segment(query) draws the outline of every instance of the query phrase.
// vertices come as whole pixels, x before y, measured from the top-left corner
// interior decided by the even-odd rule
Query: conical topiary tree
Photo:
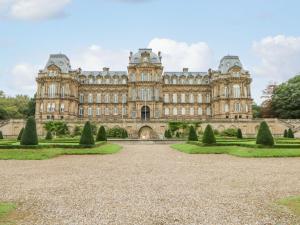
[[[169,139],[170,138],[172,138],[172,135],[171,130],[167,129],[168,130],[165,130],[164,136]]]
[[[3,136],[3,134],[1,130],[0,132],[0,139],[4,139]]]
[[[205,129],[202,139],[202,143],[205,144],[211,145],[216,144],[216,141],[214,133],[212,128],[210,124],[208,124]]]
[[[288,132],[285,128],[283,136],[285,138],[289,137],[288,136]]]
[[[19,133],[17,139],[19,142],[21,140],[23,132],[24,132],[24,128],[22,128]]]
[[[190,126],[188,138],[189,141],[198,141],[198,139],[194,126]]]
[[[287,137],[290,138],[294,138],[294,134],[291,128],[289,128],[287,132]]]
[[[94,145],[95,143],[92,131],[92,129],[91,125],[89,121],[87,121],[84,126],[80,140],[80,145]]]
[[[176,138],[180,138],[180,134],[177,130],[176,134]]]
[[[106,131],[104,127],[105,126],[100,126],[100,127],[97,134],[96,141],[107,141]]]
[[[50,130],[48,131],[47,132],[45,139],[48,140],[52,140],[53,139],[52,132]]]
[[[274,139],[269,128],[268,124],[264,121],[262,122],[261,122],[256,139],[256,144],[259,144],[267,146],[274,146]]]
[[[243,137],[242,132],[240,128],[238,128],[237,133],[237,137],[238,139],[242,139]]]
[[[36,122],[34,118],[35,117],[29,117],[27,120],[22,136],[21,141],[21,145],[38,145],[38,139],[36,127]]]

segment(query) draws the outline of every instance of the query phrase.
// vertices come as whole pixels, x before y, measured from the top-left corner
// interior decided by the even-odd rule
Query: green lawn
[[[16,209],[16,205],[12,203],[6,203],[0,202],[0,225],[9,225],[13,224],[13,221],[12,221],[8,218],[10,213],[14,211]]]
[[[51,149],[35,149],[31,150],[27,149],[0,149],[0,160],[41,160],[48,159],[59,156],[60,155],[77,155],[98,154],[111,154],[116,153],[122,148],[118,145],[114,144],[106,144],[98,147],[92,148],[70,149],[55,148]]]
[[[278,204],[283,205],[287,207],[297,215],[300,216],[300,196],[293,196],[295,197],[290,197],[283,199],[279,200],[278,203]]]
[[[235,146],[202,146],[190,144],[188,144],[182,143],[184,144],[175,144],[171,146],[173,148],[179,151],[184,152],[190,154],[228,154],[241,157],[300,157],[300,149],[295,149],[297,148],[292,149],[284,148],[286,149],[276,148],[250,148]]]

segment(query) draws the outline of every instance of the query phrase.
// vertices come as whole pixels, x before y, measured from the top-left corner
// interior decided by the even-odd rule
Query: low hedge
[[[54,148],[72,149],[85,148],[91,148],[98,147],[106,143],[107,142],[96,142],[95,145],[83,145],[75,144],[77,145],[57,143],[58,144],[50,144],[40,145],[42,144],[36,145],[0,145],[0,149],[37,149]]]

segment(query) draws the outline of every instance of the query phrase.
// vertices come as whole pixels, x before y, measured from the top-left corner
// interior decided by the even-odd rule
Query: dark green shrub
[[[44,128],[48,131],[50,131],[54,133],[58,136],[62,136],[70,134],[69,133],[69,129],[66,122],[62,121],[50,121],[45,123]]]
[[[221,136],[234,137],[238,136],[237,135],[237,129],[231,128],[227,128],[229,129],[226,129],[220,133]]]
[[[288,136],[288,132],[285,128],[283,136],[285,138],[289,137]]]
[[[260,125],[256,139],[256,144],[259,144],[267,146],[274,146],[274,139],[269,128],[268,124],[264,121],[260,124]]]
[[[34,118],[35,117],[29,117],[27,120],[22,136],[21,141],[21,145],[38,145],[38,139],[36,127],[36,122]]]
[[[211,126],[211,125],[208,124],[205,129],[202,139],[202,143],[205,144],[210,144],[208,145],[216,144],[216,141],[213,130]]]
[[[214,133],[215,135],[219,135],[221,133],[216,129],[215,128]]]
[[[22,128],[19,133],[17,139],[19,142],[21,140],[23,132],[24,132],[24,128]]]
[[[190,126],[188,138],[188,141],[198,141],[198,139],[194,126]]]
[[[291,128],[289,128],[287,132],[287,137],[290,138],[294,138],[294,134]]]
[[[107,141],[106,131],[105,130],[104,126],[100,126],[100,127],[97,134],[96,141]]]
[[[3,134],[1,130],[0,132],[0,139],[4,139],[3,136]]]
[[[167,129],[167,131],[166,129],[164,135],[166,139],[167,137],[168,139],[173,137],[172,136],[171,130]]]
[[[242,132],[240,128],[238,128],[237,133],[237,137],[238,139],[242,139],[243,137]]]
[[[124,128],[122,131],[122,138],[128,138],[128,134],[126,130]]]
[[[180,138],[180,134],[177,130],[176,134],[176,138]]]
[[[52,140],[53,139],[52,134],[52,132],[51,131],[47,131],[47,133],[45,139],[48,140]]]
[[[81,127],[76,125],[74,128],[73,133],[74,138],[76,136],[81,136],[82,132],[82,128]]]
[[[94,145],[95,143],[94,138],[92,133],[92,129],[91,125],[89,121],[87,121],[84,126],[80,140],[80,145]]]
[[[109,129],[108,128],[106,135],[107,137],[112,138],[126,138],[128,137],[128,133],[127,132],[124,128],[118,127],[114,127]]]

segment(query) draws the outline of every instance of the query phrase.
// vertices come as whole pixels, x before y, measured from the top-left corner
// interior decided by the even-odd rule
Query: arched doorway
[[[147,126],[144,126],[140,128],[139,133],[139,138],[144,140],[153,139],[155,135],[153,129],[151,127]]]
[[[141,119],[145,121],[150,120],[150,110],[149,106],[143,106],[141,109]]]

